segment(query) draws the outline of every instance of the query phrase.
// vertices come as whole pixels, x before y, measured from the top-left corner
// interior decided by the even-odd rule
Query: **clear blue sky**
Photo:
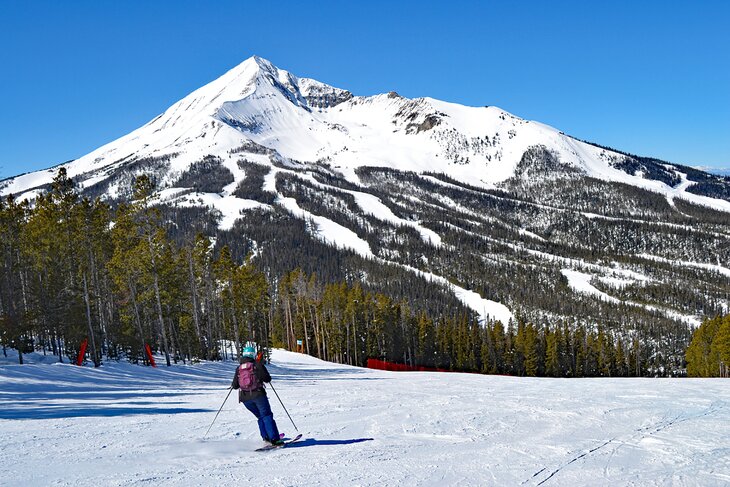
[[[469,105],[496,105],[519,116],[547,123],[571,135],[642,155],[650,155],[683,164],[730,167],[730,2],[623,1],[619,2],[566,1],[432,2],[365,1],[361,2],[229,1],[64,1],[0,0],[0,178],[42,168],[78,157],[142,125],[182,97],[254,54],[265,57],[281,68],[365,95],[394,90],[407,97],[428,96]]]

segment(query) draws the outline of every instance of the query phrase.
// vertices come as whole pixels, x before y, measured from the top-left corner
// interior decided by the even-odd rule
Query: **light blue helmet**
[[[243,357],[254,358],[256,353],[254,347],[250,346],[247,346],[243,348],[241,356]]]

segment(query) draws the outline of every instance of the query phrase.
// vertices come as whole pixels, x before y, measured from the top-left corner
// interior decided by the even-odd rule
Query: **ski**
[[[283,443],[279,445],[267,445],[260,448],[258,448],[254,451],[267,451],[285,447],[290,444],[297,441],[302,438],[302,434],[298,434],[295,438],[288,440]]]

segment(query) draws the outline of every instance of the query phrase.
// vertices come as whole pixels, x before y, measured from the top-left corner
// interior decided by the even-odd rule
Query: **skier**
[[[248,346],[243,348],[239,365],[235,372],[232,384],[232,389],[239,389],[239,402],[243,403],[246,408],[256,416],[261,436],[263,440],[275,446],[279,446],[285,444],[281,438],[271,410],[270,404],[264,388],[263,383],[271,383],[271,377],[265,366],[259,361],[255,360],[255,348]]]

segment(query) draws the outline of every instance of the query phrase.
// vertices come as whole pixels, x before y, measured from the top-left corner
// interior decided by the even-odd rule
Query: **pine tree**
[[[616,342],[615,354],[616,372],[615,376],[621,377],[625,377],[627,374],[626,355],[625,357],[624,347],[621,339],[617,339]]]
[[[365,310],[369,302],[369,298],[365,294],[359,283],[355,283],[352,287],[347,296],[347,306],[345,310],[345,317],[347,341],[347,354],[352,360],[350,363],[354,365],[364,365],[367,358],[364,336],[365,336],[364,329],[367,314]],[[353,339],[350,343],[350,335]]]
[[[416,358],[418,364],[433,367],[435,364],[435,331],[432,320],[424,313],[422,312],[418,314],[417,322],[418,332],[418,346]]]
[[[720,351],[723,348],[719,341],[713,348],[713,344],[724,321],[723,317],[719,316],[712,319],[706,320],[694,331],[691,342],[686,352],[687,368],[688,377],[717,377],[720,373]]]
[[[559,333],[559,328],[556,328],[556,332],[552,332],[548,327],[545,331],[546,337],[546,374],[553,377],[561,377],[559,342],[560,338]]]
[[[583,377],[589,374],[587,370],[587,364],[586,335],[585,328],[581,325],[576,328],[573,337],[574,365],[575,377]]]
[[[718,365],[718,375],[721,377],[730,377],[730,315],[726,315],[719,326],[716,334],[712,341],[711,348],[711,357],[717,357]]]
[[[152,303],[156,317],[157,329],[161,337],[167,366],[171,366],[170,345],[170,339],[164,314],[162,299],[162,290],[160,279],[162,254],[167,244],[167,240],[165,232],[161,225],[161,214],[159,210],[151,206],[150,202],[154,188],[153,182],[145,174],[135,179],[134,186],[134,202],[135,218],[140,239],[140,244],[137,250],[142,263],[144,272],[142,277],[148,291],[144,296],[149,298]]]
[[[240,306],[236,299],[238,288],[236,276],[237,266],[234,262],[228,246],[224,246],[221,250],[218,259],[214,264],[214,268],[216,279],[223,284],[222,295],[222,302],[231,323],[233,332],[233,340],[236,351],[236,355],[239,356],[242,345],[239,324]]]
[[[533,324],[529,323],[524,328],[523,355],[524,353],[524,372],[526,376],[534,377],[538,375],[539,371],[539,360],[540,354],[537,328]]]
[[[86,322],[80,283],[78,279],[78,258],[76,250],[77,220],[74,215],[78,196],[74,190],[73,183],[67,176],[65,169],[61,168],[53,181],[51,191],[37,198],[35,206],[24,228],[22,249],[29,263],[29,297],[33,298],[29,303],[36,327],[50,333],[55,341],[55,348],[62,363],[64,351],[70,358],[75,356],[79,344],[85,334],[85,327],[78,324]]]
[[[23,244],[22,237],[27,218],[28,210],[27,202],[18,204],[11,194],[4,202],[0,199],[0,260],[0,315],[0,340],[3,346],[4,354],[6,346],[17,348],[19,364],[23,365],[23,354],[25,347],[26,334],[29,329],[27,319],[27,310],[24,304],[27,300],[23,299],[26,294],[25,278],[27,270],[27,263],[21,250]]]
[[[629,376],[633,376],[638,377],[642,376],[643,370],[643,364],[641,358],[641,342],[638,336],[634,336],[633,338],[629,356]]]
[[[95,368],[101,364],[101,350],[97,349],[97,344],[101,344],[105,329],[106,319],[103,309],[100,281],[103,277],[104,271],[103,263],[107,260],[109,255],[108,235],[109,207],[99,200],[92,202],[85,198],[76,206],[76,233],[74,237],[81,254],[78,260],[78,268],[79,278],[82,284],[84,305],[89,338],[91,345],[91,355]],[[96,308],[96,312],[92,313],[92,308]]]

